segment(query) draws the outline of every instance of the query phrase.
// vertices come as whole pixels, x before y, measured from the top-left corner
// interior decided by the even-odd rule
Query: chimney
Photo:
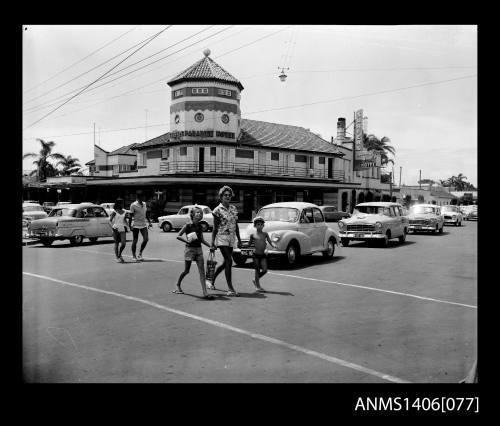
[[[346,122],[345,118],[338,118],[337,125],[337,141],[341,143],[345,138],[346,126]]]
[[[331,139],[331,143],[334,144],[334,138],[332,135]]]

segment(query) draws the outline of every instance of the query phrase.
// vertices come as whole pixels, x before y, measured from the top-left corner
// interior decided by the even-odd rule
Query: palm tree
[[[65,158],[62,154],[56,153],[52,153],[52,150],[56,143],[52,141],[47,142],[42,139],[37,139],[41,145],[41,149],[38,154],[36,153],[27,153],[23,155],[23,159],[31,157],[37,158],[38,159],[32,162],[37,166],[36,170],[31,173],[33,174],[37,174],[40,181],[44,180],[48,177],[56,175],[57,169],[47,160],[52,159],[61,160]]]
[[[450,178],[452,186],[454,186],[456,191],[461,191],[464,189],[466,182],[464,181],[468,178],[461,173],[459,173],[458,176],[453,176]]]
[[[384,166],[390,163],[394,164],[394,160],[389,158],[389,154],[395,156],[395,149],[393,146],[389,145],[390,139],[385,136],[380,139],[378,139],[375,135],[371,134],[368,135],[364,134],[363,136],[365,149],[369,151],[374,151],[381,156],[381,165]]]
[[[74,158],[70,155],[62,157],[64,158],[60,160],[56,163],[56,167],[61,165],[63,167],[62,172],[63,175],[69,175],[74,170],[78,167],[82,167],[80,163],[78,158]]]

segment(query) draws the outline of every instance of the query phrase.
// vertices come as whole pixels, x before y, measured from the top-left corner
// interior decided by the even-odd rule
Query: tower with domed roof
[[[241,121],[240,94],[244,87],[240,82],[209,57],[211,52],[206,48],[203,58],[166,83],[171,87],[170,126],[172,139],[177,137],[187,140],[211,139],[227,142],[236,142],[239,134]]]

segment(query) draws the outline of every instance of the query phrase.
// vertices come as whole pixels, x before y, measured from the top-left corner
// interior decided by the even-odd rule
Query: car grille
[[[411,225],[428,225],[429,223],[429,221],[427,220],[410,220],[409,223]]]
[[[448,219],[449,220],[453,219],[453,217],[449,215],[444,215],[444,219]]]
[[[347,227],[347,231],[351,231],[358,232],[358,231],[365,232],[370,232],[375,231],[375,225],[367,224],[363,224],[349,225],[348,223]]]

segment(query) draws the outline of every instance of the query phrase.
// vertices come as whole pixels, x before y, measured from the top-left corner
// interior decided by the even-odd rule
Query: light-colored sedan
[[[319,207],[315,204],[302,202],[282,202],[264,206],[258,211],[257,216],[261,216],[265,221],[264,231],[268,233],[272,242],[276,245],[276,248],[268,246],[267,251],[269,257],[279,256],[284,257],[289,266],[296,264],[302,255],[311,255],[315,253],[321,253],[328,258],[333,258],[335,246],[339,244],[339,238],[337,232],[329,228]],[[242,242],[242,249],[237,248],[233,249],[233,259],[237,265],[242,265],[253,256],[254,247],[249,247],[249,236],[256,229],[251,222],[246,228],[240,230],[240,235]]]
[[[365,242],[378,241],[386,248],[390,239],[397,238],[400,243],[404,243],[409,229],[409,221],[402,206],[398,203],[388,202],[367,202],[356,205],[351,217],[347,219],[343,219],[338,223],[342,245],[347,246],[350,241],[367,241]]]
[[[431,204],[417,204],[412,206],[408,217],[409,221],[409,230],[414,232],[429,231],[434,233],[438,232],[443,233],[444,220],[441,215],[441,211],[439,206]]]
[[[463,216],[458,206],[454,205],[444,205],[446,206],[441,206],[441,214],[443,217],[445,225],[446,224],[452,224],[455,226],[461,226],[462,224]]]
[[[165,232],[169,232],[172,230],[179,230],[187,223],[191,220],[189,213],[190,209],[195,206],[195,205],[188,205],[183,207],[179,210],[177,214],[172,215],[160,216],[158,219],[158,226]],[[213,217],[211,209],[207,206],[203,205],[196,205],[196,206],[201,208],[203,212],[203,217],[200,223],[201,228],[203,232],[213,229],[214,222],[213,221]]]
[[[28,233],[29,237],[39,239],[42,244],[49,247],[56,240],[60,240],[69,239],[72,245],[82,244],[84,238],[88,238],[91,242],[95,242],[99,237],[113,237],[113,232],[109,220],[109,216],[103,207],[90,203],[81,203],[79,204],[70,204],[53,208],[47,218],[32,221],[28,227]]]
[[[22,207],[23,211],[22,220],[22,226],[25,227],[32,221],[38,219],[44,218],[48,216],[41,205],[37,203],[31,202],[23,202]]]

